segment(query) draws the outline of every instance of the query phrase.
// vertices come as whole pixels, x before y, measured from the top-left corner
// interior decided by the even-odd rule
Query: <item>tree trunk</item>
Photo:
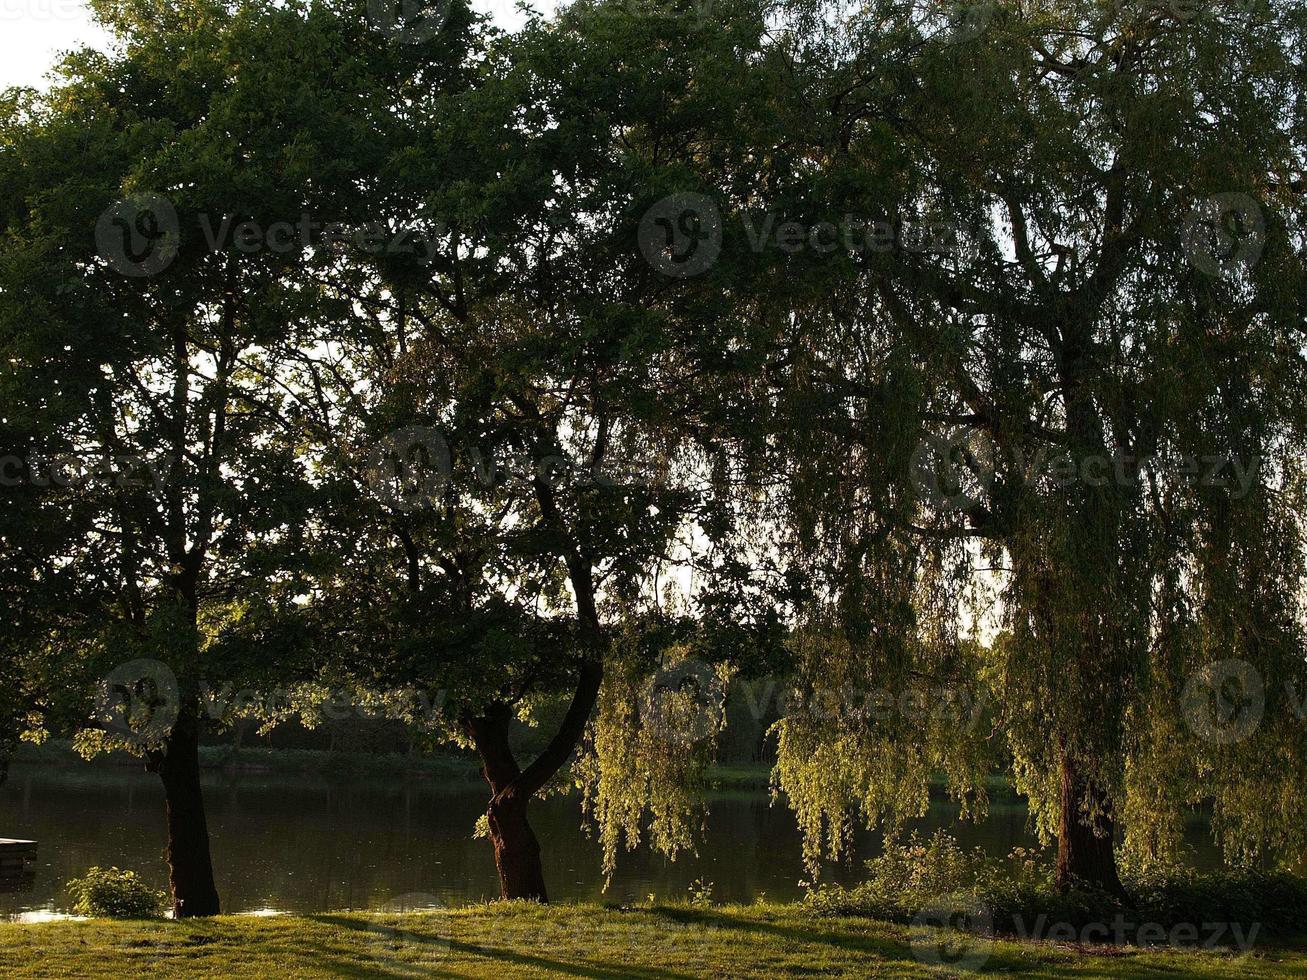
[[[512,713],[504,705],[490,705],[483,716],[465,722],[483,764],[482,773],[491,789],[492,797],[487,810],[487,822],[501,884],[501,897],[505,899],[522,899],[547,902],[539,843],[527,820],[526,812],[529,796],[523,795],[518,785],[522,773],[508,744]]]
[[[548,902],[538,841],[527,820],[527,804],[568,759],[578,743],[596,701],[603,674],[600,660],[588,660],[582,664],[573,701],[555,736],[538,758],[523,771],[518,764],[508,741],[513,711],[503,704],[490,704],[482,716],[462,720],[482,762],[482,772],[493,793],[487,812],[487,822],[494,849],[503,898]]]
[[[1067,755],[1063,753],[1060,770],[1060,815],[1056,869],[1056,883],[1059,890],[1065,892],[1078,884],[1100,889],[1120,898],[1127,898],[1116,867],[1114,848],[1115,822],[1109,797],[1100,786],[1078,773],[1076,763]]]
[[[193,707],[185,707],[182,711],[168,741],[166,752],[158,761],[157,768],[165,790],[168,841],[167,856],[175,917],[182,918],[211,916],[219,914],[220,904],[213,873],[208,829],[200,780],[198,755],[199,739],[198,720]]]
[[[544,879],[539,842],[527,820],[527,801],[514,798],[496,797],[491,803],[487,815],[501,887],[501,897],[505,899],[521,899],[548,903],[548,897]]]

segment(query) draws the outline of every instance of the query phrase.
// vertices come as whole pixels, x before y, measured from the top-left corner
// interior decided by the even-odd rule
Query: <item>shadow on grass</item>
[[[1193,958],[1209,953],[1231,965],[1242,961],[1245,954],[1232,947],[1201,951],[1195,948],[1122,946],[1084,947],[1023,940],[1014,935],[994,935],[984,962],[965,972],[1014,974],[1045,977],[1076,976],[1084,978],[1165,978],[1215,975],[1198,968],[1211,966],[1210,960],[1200,963]],[[651,912],[681,924],[696,924],[773,935],[791,942],[820,944],[882,959],[891,967],[897,962],[914,963],[925,969],[930,965],[919,960],[911,942],[854,935],[825,927],[820,919],[799,927],[749,916],[736,916],[723,911],[672,906],[653,908]],[[1302,946],[1260,943],[1248,953],[1272,957],[1280,953],[1301,953]],[[845,922],[865,921],[867,926],[902,929],[906,938],[910,925],[846,916]],[[1156,953],[1145,961],[1137,957]]]
[[[619,952],[600,944],[572,955],[527,947],[527,942],[506,945],[453,939],[442,933],[425,935],[418,931],[404,931],[403,944],[445,953],[458,962],[408,962],[379,951],[361,963],[358,948],[312,949],[305,954],[339,977],[459,977],[494,974],[495,963],[545,974],[601,980],[684,980],[709,974],[703,971],[621,962]],[[907,927],[866,919],[866,930],[895,929],[892,935],[871,935],[850,927],[851,919],[836,927],[818,919],[808,923],[772,919],[767,916],[679,906],[658,906],[637,912],[649,926],[663,920],[669,927],[722,931],[720,952],[748,943],[750,935],[776,937],[791,956],[801,948],[837,950],[847,955],[850,967],[860,962],[901,975],[931,972],[933,964],[918,958],[922,951],[909,942]],[[987,949],[984,961],[974,965],[975,972],[1051,977],[1073,975],[1089,978],[1193,976],[1195,964],[1179,959],[1138,961],[1123,950],[1125,961],[1101,960],[1105,951],[1096,950],[1097,957],[1078,957],[1073,950],[1036,943],[1018,947],[1010,937]],[[332,913],[305,917],[321,925],[381,939],[369,921]],[[752,961],[747,952],[738,966],[765,968],[770,951],[757,948]],[[787,976],[809,972],[791,962],[782,968]],[[947,958],[932,969],[949,970]],[[831,970],[828,963],[812,972]],[[720,945],[705,937],[705,946]]]
[[[685,925],[693,924],[701,926],[767,934],[800,943],[819,943],[843,950],[893,959],[912,958],[912,949],[909,943],[841,933],[824,927],[818,919],[811,926],[797,927],[750,916],[736,916],[722,911],[678,906],[657,906],[649,910],[652,915]]]
[[[649,910],[652,914],[683,925],[695,925],[771,935],[792,943],[822,945],[881,961],[888,966],[898,963],[911,963],[924,969],[927,965],[918,961],[918,954],[906,937],[908,927],[867,919],[868,928],[874,925],[904,929],[905,940],[898,940],[853,934],[824,926],[820,919],[814,919],[812,924],[798,927],[751,916],[738,916],[720,911],[687,907],[661,906]],[[1042,959],[1046,951],[1036,947],[1030,948],[1029,957],[993,945],[985,961],[973,972],[1027,972],[1032,968],[1031,958]]]
[[[611,977],[620,980],[688,980],[697,974],[675,972],[656,967],[643,967],[626,964],[568,962],[515,950],[478,943],[466,942],[435,935],[425,936],[419,933],[406,932],[403,939],[406,944],[425,945],[470,957],[495,960],[520,966],[552,971],[563,975],[604,980]],[[415,975],[404,971],[403,963],[396,963],[388,972],[384,958],[360,968],[356,971],[338,962],[334,964],[333,971],[339,975],[364,977],[391,976],[401,977]],[[306,917],[315,922],[362,933],[373,933],[366,922],[338,915],[320,914]],[[422,977],[456,977],[464,975],[450,968],[423,965]]]

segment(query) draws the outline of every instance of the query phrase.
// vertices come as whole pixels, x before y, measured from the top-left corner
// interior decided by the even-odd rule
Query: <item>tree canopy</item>
[[[51,89],[5,92],[0,113],[0,433],[5,445],[0,591],[16,614],[0,673],[0,757],[20,735],[73,734],[86,752],[123,747],[144,756],[166,787],[174,897],[180,915],[217,912],[196,755],[201,734],[240,711],[212,688],[291,691],[262,721],[316,717],[323,697],[342,688],[383,700],[426,736],[476,750],[491,794],[486,819],[506,898],[547,896],[527,804],[569,778],[579,786],[611,870],[620,850],[646,838],[670,855],[691,844],[729,678],[775,673],[794,691],[777,727],[776,788],[798,817],[810,866],[843,854],[857,819],[896,826],[925,812],[933,779],[982,814],[987,774],[1009,767],[1043,835],[1058,842],[1060,880],[1119,890],[1117,844],[1135,861],[1173,858],[1187,808],[1207,802],[1230,860],[1304,854],[1302,569],[1304,242],[1303,11],[1277,2],[1215,4],[1194,13],[1094,0],[976,6],[961,18],[895,0],[854,8],[808,0],[654,5],[581,1],[506,34],[458,1],[390,17],[362,0],[96,1],[115,50],[70,54]],[[538,726],[544,748],[523,759],[516,723]],[[410,695],[441,691],[423,712]]]

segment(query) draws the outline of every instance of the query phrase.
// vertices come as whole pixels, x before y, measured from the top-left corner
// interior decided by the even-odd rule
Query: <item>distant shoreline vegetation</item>
[[[462,779],[478,784],[482,777],[476,759],[447,750],[434,753],[414,753],[351,751],[304,748],[274,748],[259,746],[208,745],[200,747],[200,767],[207,770],[229,769],[244,773],[281,773],[349,777],[423,776]],[[710,765],[707,775],[707,788],[721,792],[769,792],[771,785],[772,763],[729,762]],[[15,766],[33,765],[83,767],[89,764],[74,752],[70,741],[53,739],[40,746],[23,745],[12,760]],[[992,801],[1013,802],[1019,799],[1008,774],[996,773],[987,778],[986,787]],[[141,768],[141,760],[127,753],[109,753],[90,761],[91,766]],[[932,788],[943,790],[943,780],[936,780]]]

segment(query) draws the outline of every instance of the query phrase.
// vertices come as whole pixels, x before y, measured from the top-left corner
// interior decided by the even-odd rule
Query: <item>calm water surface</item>
[[[472,838],[472,830],[486,803],[486,792],[474,781],[395,777],[382,782],[316,777],[209,772],[204,780],[215,867],[226,912],[272,909],[303,912],[379,908],[399,896],[424,892],[443,904],[462,904],[497,897],[497,882],[490,843]],[[733,902],[800,898],[803,872],[799,836],[789,811],[760,792],[714,794],[698,851],[671,862],[643,847],[622,856],[612,884],[605,893],[599,845],[583,831],[576,797],[556,797],[533,804],[532,823],[543,844],[546,877],[553,899],[627,901],[684,897],[696,878],[713,883],[715,899]],[[157,777],[131,768],[52,768],[16,764],[0,796],[0,835],[39,841],[36,888],[27,894],[0,895],[0,915],[64,905],[62,883],[96,865],[137,870],[160,889],[165,887],[162,792]],[[923,830],[949,826],[962,842],[998,854],[1035,843],[1023,806],[995,804],[984,823],[956,822],[956,809],[940,802],[919,825]],[[877,834],[860,833],[852,866],[827,868],[822,879],[857,880],[862,862],[880,849]]]

